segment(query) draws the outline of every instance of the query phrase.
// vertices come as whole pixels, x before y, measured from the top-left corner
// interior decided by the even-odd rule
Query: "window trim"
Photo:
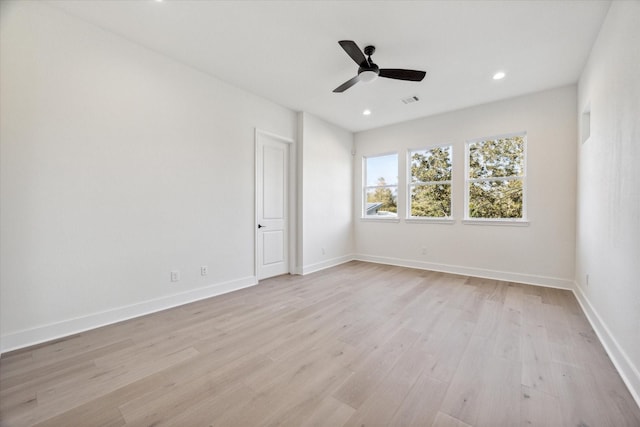
[[[527,204],[527,196],[528,192],[527,185],[527,178],[528,136],[525,130],[520,132],[516,132],[489,136],[471,139],[465,141],[464,200],[464,214],[462,223],[468,225],[486,225],[509,226],[526,226],[529,224]],[[519,136],[523,137],[523,172],[521,176],[514,176],[490,178],[469,178],[470,170],[470,144],[491,140],[512,138]],[[522,218],[473,218],[469,216],[469,202],[470,184],[475,182],[502,181],[515,180],[522,180]]]
[[[383,216],[377,217],[379,216],[366,216],[360,218],[359,217],[360,221],[367,222],[387,222],[398,223],[400,222],[400,218],[396,216],[396,217],[389,216],[387,217]]]
[[[454,189],[453,182],[454,160],[454,143],[440,143],[418,148],[408,148],[406,156],[406,214],[405,221],[410,222],[417,222],[450,223],[455,222],[453,211]],[[413,186],[424,185],[436,185],[439,184],[448,184],[451,189],[451,197],[450,201],[451,215],[446,217],[424,217],[411,215],[411,190]],[[412,182],[411,165],[412,152],[419,151],[427,151],[438,148],[450,147],[451,173],[451,179],[446,181]]]
[[[360,219],[370,221],[384,221],[399,222],[400,218],[399,212],[397,211],[395,216],[366,216],[366,207],[367,203],[366,201],[367,189],[374,188],[396,188],[396,205],[399,194],[397,193],[400,187],[399,173],[397,179],[397,183],[395,185],[375,186],[367,186],[367,159],[372,158],[396,155],[398,162],[396,165],[396,173],[399,172],[399,160],[400,156],[398,151],[391,151],[369,155],[362,155],[362,177],[361,206],[361,212]]]
[[[409,218],[405,218],[405,223],[422,223],[443,224],[456,224],[456,219],[452,217],[411,217]]]
[[[528,220],[507,218],[502,219],[496,218],[489,218],[485,219],[479,218],[472,219],[463,219],[462,223],[466,225],[484,225],[507,226],[528,226],[531,222]]]

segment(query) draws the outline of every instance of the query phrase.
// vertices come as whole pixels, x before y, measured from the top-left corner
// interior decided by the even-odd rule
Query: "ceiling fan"
[[[426,71],[421,71],[401,69],[381,69],[372,61],[371,56],[375,51],[375,46],[366,46],[363,52],[354,41],[348,40],[339,41],[340,45],[351,58],[359,65],[358,74],[332,91],[335,93],[341,93],[359,82],[370,82],[374,80],[378,77],[384,77],[393,79],[413,81],[422,81],[426,74]]]

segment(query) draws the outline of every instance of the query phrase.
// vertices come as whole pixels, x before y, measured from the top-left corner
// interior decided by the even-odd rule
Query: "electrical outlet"
[[[207,276],[208,274],[208,267],[206,266],[201,266],[201,271],[200,269],[201,275],[202,276]]]
[[[421,253],[422,255],[426,255],[427,253],[427,248],[423,246],[421,249]]]
[[[176,270],[172,271],[171,272],[171,280],[172,282],[176,282],[180,280],[180,271]]]
[[[322,255],[325,255],[325,248],[321,248]]]

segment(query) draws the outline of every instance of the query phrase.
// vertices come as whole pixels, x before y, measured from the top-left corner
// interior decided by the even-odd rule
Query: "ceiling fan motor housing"
[[[363,72],[369,71],[370,72],[374,72],[376,75],[379,74],[379,68],[376,64],[372,63],[370,65],[364,66],[360,66],[358,70],[358,74],[360,74]]]

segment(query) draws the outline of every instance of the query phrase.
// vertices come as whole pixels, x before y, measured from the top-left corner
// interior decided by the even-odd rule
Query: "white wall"
[[[353,216],[352,207],[353,193],[352,164],[353,134],[343,129],[322,120],[308,113],[299,113],[299,160],[301,181],[298,198],[301,206],[301,247],[300,272],[304,274],[351,260],[353,255]]]
[[[355,134],[356,149],[354,191],[361,194],[362,176],[362,156],[397,151],[400,158],[398,205],[401,218],[405,209],[406,164],[407,149],[446,144],[453,144],[453,215],[457,221],[453,224],[386,222],[357,219],[355,225],[356,252],[359,259],[529,283],[571,288],[574,274],[576,160],[575,155],[576,125],[576,86],[569,86],[368,131]],[[464,205],[464,146],[467,139],[527,131],[527,171],[528,227],[472,225],[462,223]],[[355,200],[356,217],[361,215],[361,201],[359,197]],[[421,254],[424,246],[427,254]]]
[[[579,98],[578,111],[580,115],[591,107],[591,132],[588,141],[578,143],[578,186],[576,262],[577,293],[587,313],[621,373],[640,404],[640,175],[639,171],[640,155],[640,2],[613,2],[579,83]]]
[[[298,272],[309,272],[355,258],[569,288],[577,276],[577,294],[618,367],[638,400],[640,347],[640,264],[640,175],[633,168],[640,159],[640,111],[639,2],[614,2],[579,85],[579,103],[571,86],[404,123],[354,135],[306,113],[297,114],[36,2],[1,3],[0,39],[0,352],[199,298],[254,284],[254,127],[299,140],[297,193]],[[407,149],[445,143],[454,144],[454,224],[381,223],[360,220],[361,156],[397,150],[404,159]],[[528,227],[462,225],[465,139],[519,131],[528,132]],[[578,224],[576,237],[576,104],[580,113],[591,106],[592,135],[588,142],[578,146]],[[183,280],[171,284],[168,273],[178,268]],[[209,277],[199,277],[199,266],[209,266]],[[406,170],[400,170],[402,188]]]
[[[1,197],[0,352],[238,287],[254,284],[254,127],[291,138],[296,137],[297,114],[208,76],[37,2],[2,2],[0,44]],[[170,270],[181,270],[182,281],[170,283]],[[209,276],[200,277],[200,265],[209,266]]]

